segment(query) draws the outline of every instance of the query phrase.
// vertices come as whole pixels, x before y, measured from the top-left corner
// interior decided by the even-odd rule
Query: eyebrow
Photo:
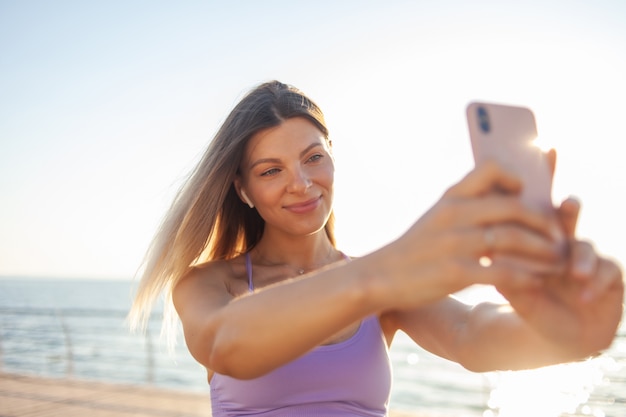
[[[251,169],[258,165],[265,163],[280,163],[281,161],[280,159],[276,158],[264,158],[257,160],[253,163],[250,166],[250,170]],[[315,142],[306,147],[303,151],[300,152],[300,156],[301,158],[305,156],[310,150],[316,148],[314,147],[318,147],[323,146],[323,144],[319,142]]]

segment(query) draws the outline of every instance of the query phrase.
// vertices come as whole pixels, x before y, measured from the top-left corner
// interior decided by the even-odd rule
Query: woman
[[[621,272],[615,263],[598,256],[590,245],[573,239],[578,210],[577,202],[568,199],[550,217],[524,209],[518,198],[521,186],[517,179],[495,164],[480,166],[447,191],[441,200],[396,241],[362,258],[351,260],[335,246],[332,211],[334,162],[328,133],[321,110],[296,88],[271,81],[253,90],[234,108],[172,206],[152,245],[131,316],[136,324],[146,320],[153,300],[164,290],[181,318],[188,350],[207,369],[214,416],[261,415],[386,416],[391,380],[387,351],[397,330],[405,331],[420,346],[475,371],[528,368],[584,358],[610,346],[621,317],[623,289]],[[476,283],[493,285],[507,298],[509,305],[481,304],[469,307],[448,295]],[[559,227],[571,238],[566,252],[557,241]],[[515,267],[507,259],[524,260],[523,267]],[[478,261],[484,256],[494,260],[486,267]]]

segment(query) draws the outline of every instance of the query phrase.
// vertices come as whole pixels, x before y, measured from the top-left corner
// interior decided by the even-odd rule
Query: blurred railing
[[[125,322],[127,311],[96,309],[4,308],[0,308],[0,370],[51,376],[71,376],[120,382],[163,385],[195,390],[206,390],[206,381],[203,369],[196,363],[183,346],[177,346],[172,354],[168,352],[165,342],[160,341],[160,320],[150,320],[145,334],[131,334]]]

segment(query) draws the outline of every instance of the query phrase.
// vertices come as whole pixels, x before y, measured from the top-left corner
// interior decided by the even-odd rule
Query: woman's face
[[[334,171],[334,162],[326,139],[317,127],[305,118],[297,117],[288,119],[276,127],[264,130],[254,135],[247,144],[241,168],[241,176],[234,182],[239,192],[243,189],[266,223],[265,229],[274,228],[291,235],[308,235],[323,229],[332,210]]]

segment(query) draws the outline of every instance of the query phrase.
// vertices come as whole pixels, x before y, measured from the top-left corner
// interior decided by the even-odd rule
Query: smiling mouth
[[[321,199],[321,196],[299,203],[288,205],[284,207],[286,209],[296,213],[304,213],[310,211],[314,209],[318,206]]]

